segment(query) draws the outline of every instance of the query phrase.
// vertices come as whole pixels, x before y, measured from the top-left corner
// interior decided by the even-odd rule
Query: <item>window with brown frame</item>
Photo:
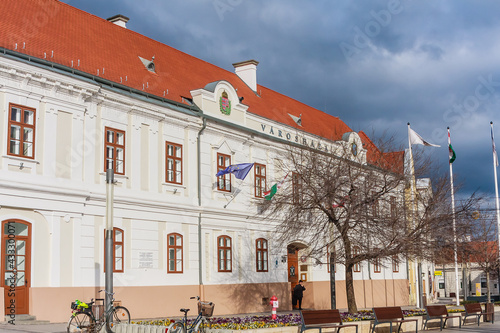
[[[113,169],[116,174],[125,175],[125,132],[123,131],[107,127],[105,129],[105,159],[104,172],[108,169]]]
[[[395,218],[397,217],[396,204],[396,197],[392,196],[390,198],[390,214],[391,218]]]
[[[254,168],[255,178],[255,182],[254,186],[255,190],[255,197],[262,198],[263,196],[263,192],[265,192],[266,188],[266,166],[262,164],[255,163]]]
[[[375,273],[381,273],[381,262],[380,258],[374,258],[373,263],[374,274]],[[377,252],[378,250],[379,249],[374,249],[374,252]]]
[[[35,123],[36,109],[14,104],[9,104],[8,145],[8,155],[23,157],[34,159],[35,147]]]
[[[168,273],[183,273],[183,236],[177,233],[172,233],[167,235],[167,239],[168,241],[167,245],[168,257]]]
[[[256,240],[256,271],[259,272],[267,272],[268,270],[268,244],[267,240],[263,238],[260,238]]]
[[[354,264],[353,271],[356,272],[361,272],[361,269],[360,262],[358,262]],[[359,246],[358,248],[357,246],[353,248],[353,257],[355,257],[359,255],[360,251]]]
[[[169,142],[166,142],[166,183],[182,184],[182,145]]]
[[[218,190],[227,192],[231,192],[231,174],[224,174],[226,175],[219,176],[218,179]],[[231,156],[220,153],[217,153],[217,172],[218,172],[225,169],[230,165],[231,165]]]
[[[399,261],[398,256],[393,256],[392,259],[392,269],[394,273],[400,272],[399,271]]]
[[[292,193],[293,203],[296,204],[300,204],[301,200],[302,192],[302,186],[300,176],[298,173],[293,172],[292,175]]]
[[[124,272],[124,232],[122,229],[114,227],[113,230],[113,245],[114,249],[113,254],[113,260],[114,264],[113,268],[113,272]],[[104,230],[104,250],[106,247],[106,230]],[[105,254],[104,263],[104,273],[106,270],[106,256]]]
[[[231,237],[223,235],[218,237],[217,239],[218,261],[218,272],[232,272],[232,254]]]
[[[374,217],[378,217],[379,211],[379,203],[376,192],[372,192],[372,201],[373,199],[372,206],[372,216]]]

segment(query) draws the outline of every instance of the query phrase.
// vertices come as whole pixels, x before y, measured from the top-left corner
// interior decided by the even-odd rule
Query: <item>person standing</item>
[[[294,309],[297,304],[297,300],[298,302],[299,308],[297,309],[302,310],[302,304],[303,292],[306,288],[303,285],[303,281],[301,280],[299,280],[299,284],[296,285],[293,290],[292,301]]]

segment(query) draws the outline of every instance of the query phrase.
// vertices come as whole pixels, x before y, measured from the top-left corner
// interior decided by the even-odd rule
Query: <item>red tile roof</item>
[[[248,112],[291,126],[298,127],[288,113],[297,116],[302,113],[302,130],[322,137],[329,140],[341,140],[343,133],[353,131],[341,120],[260,85],[257,86],[258,96],[235,74],[132,31],[80,10],[57,0],[0,0],[0,46],[13,51],[17,42],[16,51],[62,65],[74,68],[99,77],[178,102],[183,102],[182,97],[190,97],[190,91],[204,87],[209,83],[220,80],[226,80],[238,89],[238,95],[244,97],[244,103],[249,106]],[[138,58],[150,59],[155,56],[156,73],[149,72]]]

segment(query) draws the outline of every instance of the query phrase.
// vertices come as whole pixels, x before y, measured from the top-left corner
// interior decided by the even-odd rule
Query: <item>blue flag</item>
[[[215,175],[218,177],[229,173],[233,173],[237,179],[239,179],[243,180],[247,175],[253,167],[254,163],[240,163],[242,164],[231,165],[226,168],[227,169],[221,170]]]

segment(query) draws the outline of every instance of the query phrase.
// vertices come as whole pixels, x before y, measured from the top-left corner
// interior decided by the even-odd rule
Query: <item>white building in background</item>
[[[0,220],[2,224],[2,289],[5,295],[0,301],[6,311],[14,298],[18,315],[28,313],[50,321],[67,321],[71,301],[95,299],[104,284],[105,172],[108,167],[115,169],[114,230],[114,285],[117,299],[129,309],[133,318],[179,315],[179,306],[195,307],[188,297],[196,295],[216,303],[215,314],[245,313],[267,311],[269,296],[278,295],[281,309],[291,309],[290,288],[300,277],[307,282],[303,307],[320,309],[330,307],[328,267],[300,255],[308,244],[301,240],[280,249],[273,242],[273,224],[260,218],[257,206],[265,190],[283,177],[276,168],[280,155],[288,144],[304,145],[326,151],[354,143],[361,149],[354,161],[367,164],[366,136],[355,133],[342,137],[352,130],[339,119],[262,86],[257,81],[257,62],[252,60],[235,64],[234,74],[126,29],[123,18],[114,17],[114,24],[55,0],[2,0],[0,26]],[[358,307],[408,305],[407,264],[392,265],[389,261],[378,266],[361,264],[354,274]],[[256,163],[249,176],[241,182],[229,174],[219,179],[214,175],[229,164]],[[336,271],[338,308],[346,307],[343,266]],[[8,248],[9,239],[15,239],[15,248]],[[30,29],[22,22],[32,22]]]

